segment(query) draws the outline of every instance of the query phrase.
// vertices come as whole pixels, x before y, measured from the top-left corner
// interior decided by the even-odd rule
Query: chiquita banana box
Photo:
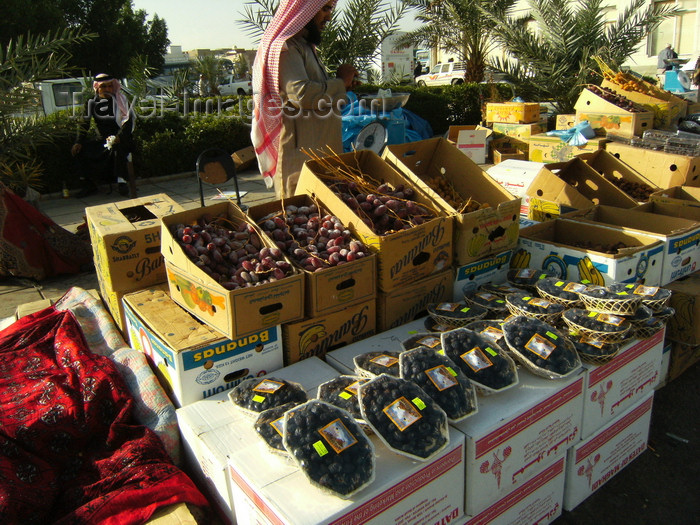
[[[583,282],[604,286],[617,282],[637,282],[652,286],[660,286],[661,282],[664,245],[661,241],[649,235],[562,219],[556,219],[528,227],[521,235],[518,246],[511,260],[511,268],[534,269],[544,269],[563,279]]]

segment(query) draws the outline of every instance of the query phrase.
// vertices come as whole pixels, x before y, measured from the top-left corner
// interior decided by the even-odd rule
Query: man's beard
[[[320,45],[322,37],[321,31],[312,19],[307,23],[305,27],[308,32],[306,39],[311,43],[315,45]]]

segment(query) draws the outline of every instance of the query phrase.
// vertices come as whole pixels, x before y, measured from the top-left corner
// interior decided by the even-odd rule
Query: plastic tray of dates
[[[579,294],[589,288],[584,284],[565,280],[555,277],[550,277],[540,280],[536,283],[535,287],[538,293],[544,298],[553,302],[557,302],[568,307],[574,307],[580,305],[581,301]]]
[[[401,344],[404,350],[410,350],[422,346],[435,350],[441,350],[441,345],[440,336],[433,333],[416,333],[401,342]]]
[[[265,246],[253,225],[243,222],[235,226],[227,218],[204,215],[193,225],[178,224],[171,227],[171,233],[191,261],[206,274],[226,289],[233,290],[244,288],[279,280],[294,273],[292,266],[279,248]]]
[[[621,347],[618,343],[608,343],[583,335],[571,336],[571,339],[582,361],[598,365],[603,364],[611,360],[619,351]]]
[[[651,337],[660,330],[664,327],[665,323],[664,321],[655,317],[652,317],[633,327],[634,336],[639,339],[646,339]]]
[[[538,296],[536,297],[531,294],[511,294],[506,297],[506,303],[510,312],[514,315],[523,315],[532,317],[554,324],[558,320],[562,313],[567,308],[562,304],[553,302]]]
[[[497,344],[502,349],[508,348],[506,347],[502,326],[504,322],[503,320],[496,320],[482,319],[484,320],[475,321],[468,324],[464,327],[473,331]]]
[[[259,414],[254,425],[255,430],[262,438],[271,450],[276,453],[287,454],[283,444],[284,426],[284,416],[287,411],[300,404],[295,402],[291,402],[265,410]]]
[[[361,419],[361,415],[359,405],[359,386],[368,381],[368,379],[356,376],[346,375],[342,375],[322,384],[318,387],[317,398],[347,411],[356,419]]]
[[[666,306],[671,296],[671,291],[667,289],[658,287],[641,285],[637,284],[614,283],[607,288],[613,292],[620,292],[625,291],[633,295],[641,297],[642,304],[649,307],[655,312],[657,312]]]
[[[417,347],[400,355],[400,377],[413,382],[423,389],[444,411],[451,423],[457,422],[477,413],[477,404],[475,388],[463,372],[448,358],[427,347]]]
[[[631,293],[626,290],[616,291],[603,287],[592,288],[580,293],[581,300],[586,309],[593,311],[618,315],[633,315],[642,301],[641,296]]]
[[[516,287],[524,287],[528,290],[534,291],[537,281],[550,277],[556,277],[556,276],[544,270],[540,270],[532,268],[521,268],[519,269],[515,268],[509,270],[507,274],[507,282]]]
[[[446,414],[428,394],[413,382],[385,374],[381,374],[360,387],[360,405],[363,418],[382,441],[386,445],[396,453],[420,460],[428,460],[447,446],[449,442],[448,420]]]
[[[484,291],[479,291],[472,293],[463,293],[464,301],[469,305],[482,307],[487,309],[487,316],[494,317],[505,317],[508,313],[508,309],[504,297],[496,294]]]
[[[299,384],[275,377],[267,377],[263,378],[251,378],[243,381],[237,385],[229,392],[228,396],[235,406],[249,413],[256,414],[268,409],[291,402],[301,403],[307,401],[306,393]]]
[[[358,259],[367,256],[369,252],[362,242],[353,238],[351,233],[338,218],[330,214],[320,215],[318,207],[314,203],[307,206],[287,205],[283,213],[274,213],[263,217],[257,221],[262,230],[299,266],[307,271],[314,272]]]
[[[564,378],[574,373],[581,365],[581,361],[571,340],[551,325],[543,321],[525,316],[517,316],[505,322],[503,328],[507,345],[520,362],[536,375],[553,379]]]
[[[442,347],[444,352],[479,389],[482,394],[489,394],[503,391],[518,384],[518,376],[515,363],[506,353],[503,349],[494,344],[491,340],[471,330],[464,328],[460,328],[441,334]]]
[[[306,476],[310,483],[326,492],[345,498],[350,497],[373,482],[375,474],[375,455],[373,445],[359,425],[348,412],[319,400],[311,400],[286,413],[284,423],[284,447]]]
[[[371,378],[384,373],[399,377],[399,352],[387,351],[375,351],[358,355],[353,358],[354,367],[357,374],[362,377],[367,377]]]
[[[427,316],[424,321],[424,326],[426,331],[434,333],[440,333],[451,330],[455,329],[455,326],[446,324],[439,321],[430,316]]]
[[[627,337],[632,325],[628,320],[621,316],[605,313],[595,312],[577,308],[572,308],[563,313],[562,318],[572,332],[591,337],[595,339],[609,343],[614,343],[623,341]]]
[[[443,324],[455,326],[462,326],[471,321],[481,319],[488,313],[485,307],[477,306],[469,306],[464,303],[454,302],[444,302],[440,303],[432,303],[427,305],[428,314],[437,321]]]

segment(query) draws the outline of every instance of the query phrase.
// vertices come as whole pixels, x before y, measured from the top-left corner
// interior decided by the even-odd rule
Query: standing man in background
[[[346,92],[357,83],[358,72],[351,64],[343,64],[338,67],[335,78],[330,78],[316,51],[316,46],[320,44],[323,29],[330,19],[337,0],[282,0],[263,36],[253,65],[253,86],[254,108],[251,136],[261,172],[268,188],[274,185],[277,198],[293,196],[303,162],[310,159],[301,149],[316,151],[331,149],[338,154],[343,152],[340,108],[346,101]]]
[[[669,59],[677,58],[677,55],[673,49],[670,43],[659,53],[657,63],[657,76],[659,79],[660,86],[663,87],[665,80],[665,71],[673,69],[671,65],[666,63],[666,60]]]

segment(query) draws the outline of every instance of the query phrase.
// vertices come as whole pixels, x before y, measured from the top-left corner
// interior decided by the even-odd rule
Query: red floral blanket
[[[135,423],[132,417],[132,399],[121,377],[109,359],[90,352],[78,324],[71,313],[49,309],[19,321],[0,333],[0,524],[136,524],[145,522],[157,508],[183,502],[205,507],[207,502],[188,477],[172,464],[161,442],[151,430]]]

